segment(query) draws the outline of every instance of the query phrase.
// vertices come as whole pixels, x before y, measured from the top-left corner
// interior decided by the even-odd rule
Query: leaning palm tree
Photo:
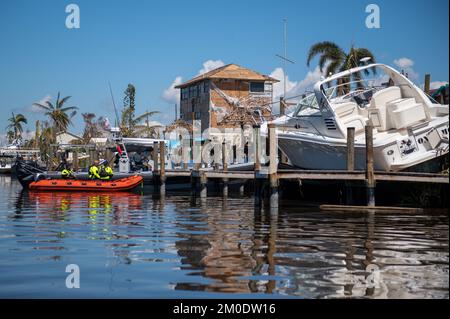
[[[12,116],[8,119],[9,125],[8,123],[7,129],[10,129],[13,134],[13,139],[15,139],[20,138],[23,131],[22,123],[23,124],[27,124],[27,120],[24,115],[20,114],[14,114],[12,111]]]
[[[327,41],[323,41],[315,44],[310,48],[307,59],[307,64],[309,67],[313,58],[319,55],[320,56],[318,65],[321,72],[323,72],[325,67],[325,74],[328,76],[335,73],[340,72],[356,67],[360,65],[360,59],[368,57],[375,63],[375,59],[373,53],[369,50],[365,48],[355,48],[353,45],[348,53],[347,53],[335,43]],[[363,78],[360,72],[357,72],[352,75],[354,81],[359,81]],[[367,69],[363,71],[367,76],[370,72]],[[361,82],[357,82],[357,86],[361,86]],[[344,79],[345,83],[351,79]],[[343,84],[341,81],[338,85]],[[374,68],[372,72],[375,72]]]
[[[54,104],[46,100],[44,104],[38,103],[33,103],[33,105],[37,106],[44,110],[46,115],[50,118],[52,125],[53,130],[53,134],[55,134],[66,131],[69,125],[72,123],[71,120],[75,115],[78,108],[74,106],[66,107],[64,105],[71,96],[67,96],[61,99],[60,98],[60,94],[58,91],[58,95],[55,104]]]

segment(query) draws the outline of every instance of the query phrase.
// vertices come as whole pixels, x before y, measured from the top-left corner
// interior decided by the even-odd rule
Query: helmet
[[[101,159],[99,163],[99,165],[108,165],[108,161],[104,159]]]

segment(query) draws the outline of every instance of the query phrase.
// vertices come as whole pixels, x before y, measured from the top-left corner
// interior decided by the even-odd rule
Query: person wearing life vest
[[[89,168],[89,175],[88,175],[90,179],[101,179],[101,177],[99,173],[99,169],[98,164],[99,166],[99,161],[97,160],[95,160],[93,166],[92,164]]]
[[[61,171],[61,177],[64,179],[73,179],[76,177],[73,175],[73,171],[69,168],[67,167]]]
[[[100,179],[104,180],[108,180],[112,178],[113,174],[113,172],[112,168],[108,165],[108,161],[106,160],[101,160],[100,162],[99,171]]]
[[[64,157],[63,160],[60,165],[62,167],[58,168],[61,169],[61,178],[64,179],[73,179],[76,177],[73,175],[73,171],[72,171],[70,166],[65,159]]]

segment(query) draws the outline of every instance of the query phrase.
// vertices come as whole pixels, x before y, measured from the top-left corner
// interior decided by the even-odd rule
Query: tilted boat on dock
[[[374,165],[376,170],[395,171],[410,169],[448,154],[449,150],[449,107],[435,102],[404,75],[384,64],[370,64],[338,73],[316,83],[312,94],[303,97],[295,111],[275,120],[279,148],[284,152],[294,166],[305,169],[339,170],[346,169],[347,139],[347,128],[353,127],[355,131],[355,170],[365,169],[365,126],[370,123],[374,126],[373,143]],[[260,128],[262,133],[267,132],[267,123]],[[371,74],[377,75],[372,80],[366,77]]]

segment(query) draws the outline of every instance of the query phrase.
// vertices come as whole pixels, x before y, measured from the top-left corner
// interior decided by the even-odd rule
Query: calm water
[[[333,298],[337,297],[398,298],[449,298],[449,219],[446,213],[429,215],[407,214],[398,215],[388,214],[327,213],[297,207],[281,208],[277,215],[267,211],[254,212],[252,198],[209,198],[204,202],[193,202],[189,196],[169,196],[164,201],[145,194],[121,193],[114,194],[40,193],[21,192],[20,184],[8,177],[0,176],[0,297],[90,297],[175,298],[244,297],[259,298],[268,297]],[[77,264],[80,268],[80,289],[66,289],[67,264]],[[380,271],[374,273],[375,288],[368,283],[367,265]]]

